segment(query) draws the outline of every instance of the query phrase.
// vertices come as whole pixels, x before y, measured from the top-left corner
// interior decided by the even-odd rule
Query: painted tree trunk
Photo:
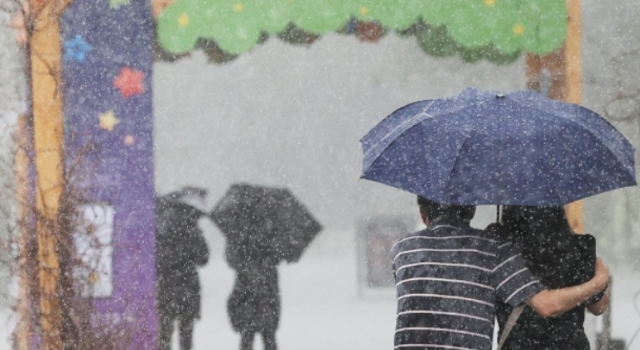
[[[19,258],[18,262],[19,278],[19,289],[17,310],[18,318],[13,337],[13,345],[16,350],[30,350],[30,338],[33,332],[32,316],[34,280],[38,270],[37,257],[37,244],[33,230],[28,229],[31,215],[27,205],[31,201],[33,193],[29,174],[31,167],[28,153],[31,148],[31,135],[29,125],[29,118],[25,115],[21,115],[18,121],[18,126],[15,137],[18,143],[17,151],[15,157],[14,170],[17,187],[16,195],[18,200],[18,212]]]

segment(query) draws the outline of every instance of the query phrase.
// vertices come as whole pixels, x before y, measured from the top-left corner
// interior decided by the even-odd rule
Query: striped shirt
[[[523,259],[510,244],[499,241],[484,232],[446,218],[435,219],[428,229],[406,236],[392,247],[393,264],[397,293],[397,317],[394,343],[395,349],[412,350],[439,349],[458,350],[475,349],[488,350],[492,349],[496,302],[500,301],[515,307],[542,290],[542,286],[526,267]]]

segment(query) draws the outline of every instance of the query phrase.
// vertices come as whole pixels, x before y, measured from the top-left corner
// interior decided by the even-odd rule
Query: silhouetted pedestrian
[[[197,225],[202,212],[191,206],[177,201],[158,199],[157,204],[157,271],[158,285],[157,292],[160,321],[160,350],[171,350],[171,336],[173,332],[175,322],[179,322],[180,349],[189,350],[193,348],[192,341],[195,320],[200,318],[201,299],[199,278],[196,267],[205,265],[208,261],[209,253],[207,245],[202,232]]]
[[[256,333],[261,334],[265,350],[277,350],[275,335],[278,327],[281,309],[277,267],[279,260],[269,243],[267,236],[246,234],[239,234],[227,241],[226,255],[228,263],[236,272],[236,279],[233,290],[227,303],[228,312],[233,329],[241,335],[240,350],[252,350]]]

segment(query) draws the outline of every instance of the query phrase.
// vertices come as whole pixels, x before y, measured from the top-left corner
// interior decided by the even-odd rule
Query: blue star
[[[91,50],[91,46],[79,35],[76,35],[74,39],[66,40],[63,45],[65,50],[64,59],[67,60],[73,60],[79,62],[85,62],[87,52]]]
[[[352,19],[345,25],[344,30],[344,32],[347,34],[355,34],[357,31],[357,21],[353,19]]]

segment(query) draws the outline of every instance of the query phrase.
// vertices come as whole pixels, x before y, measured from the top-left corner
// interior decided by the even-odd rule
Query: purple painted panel
[[[86,189],[90,201],[109,203],[115,209],[113,239],[113,292],[110,298],[97,299],[96,305],[103,316],[102,322],[113,320],[135,331],[134,337],[129,341],[131,349],[157,349],[157,317],[155,305],[155,239],[153,139],[152,99],[153,25],[148,0],[75,0],[63,15],[62,27],[64,48],[63,87],[65,110],[65,145],[67,166],[73,176],[73,183]]]

